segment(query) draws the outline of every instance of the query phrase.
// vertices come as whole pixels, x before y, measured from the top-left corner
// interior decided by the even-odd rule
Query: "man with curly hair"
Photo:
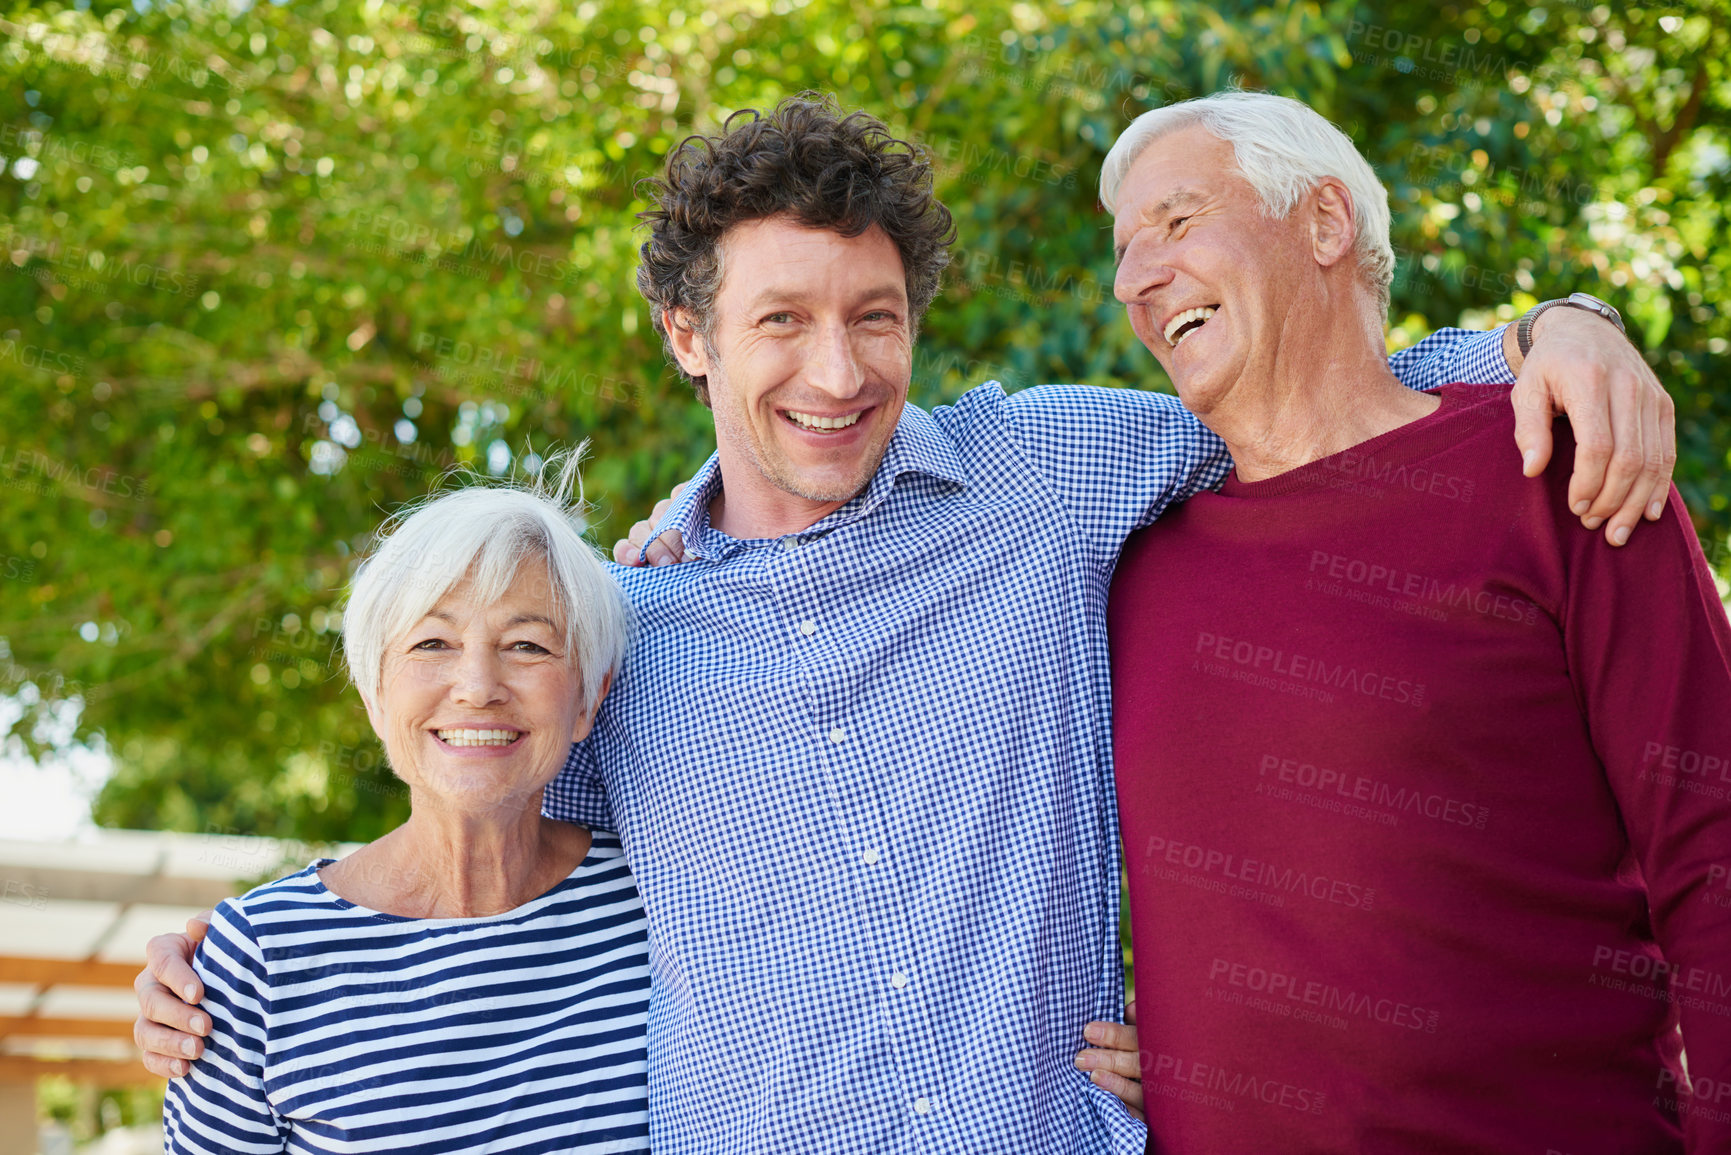
[[[931,413],[907,404],[915,336],[948,260],[954,230],[922,155],[876,119],[809,95],[731,117],[719,133],[685,140],[656,188],[638,281],[671,357],[713,412],[718,448],[652,528],[651,565],[618,570],[642,629],[597,723],[546,796],[549,815],[620,832],[644,896],[654,982],[649,1015],[651,1142],[657,1152],[1132,1152],[1145,1142],[1130,1083],[1076,1065],[1085,1025],[1124,1012],[1118,920],[1120,862],[1111,770],[1105,615],[1108,580],[1125,537],[1226,473],[1225,447],[1167,394],[1053,385],[1009,395],[992,382]],[[1498,334],[1440,333],[1395,360],[1408,385],[1432,387],[1457,379],[1511,380]],[[1594,377],[1610,339],[1568,351],[1540,343],[1522,375],[1536,399],[1553,383]],[[1652,398],[1626,373],[1570,402],[1584,419]],[[1637,489],[1633,472],[1594,479],[1587,473],[1607,518]],[[178,937],[152,943],[152,973],[179,990]],[[140,978],[148,1016],[181,1025],[151,978]],[[179,1038],[144,1024],[140,1040],[165,1053]]]

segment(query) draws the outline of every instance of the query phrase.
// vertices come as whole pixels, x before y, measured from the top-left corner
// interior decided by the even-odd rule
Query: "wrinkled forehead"
[[[533,550],[515,559],[505,559],[477,558],[463,574],[440,589],[424,588],[418,614],[409,629],[429,619],[456,625],[480,618],[505,626],[527,622],[544,622],[558,630],[564,630],[564,600],[551,575],[545,555]]]
[[[1156,137],[1136,156],[1117,194],[1113,237],[1120,246],[1137,229],[1222,197],[1237,194],[1254,195],[1254,191],[1240,170],[1231,144],[1218,138],[1201,125],[1190,125]]]

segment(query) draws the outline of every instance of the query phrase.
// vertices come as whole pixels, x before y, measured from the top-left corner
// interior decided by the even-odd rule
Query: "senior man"
[[[1072,1064],[1085,1022],[1122,1013],[1116,815],[1110,778],[1105,626],[1106,582],[1125,536],[1225,473],[1224,447],[1170,397],[1140,391],[1047,387],[1008,397],[992,383],[931,414],[906,404],[916,326],[935,293],[954,231],[922,157],[873,118],[798,98],[675,149],[652,211],[638,281],[673,357],[714,413],[718,447],[661,521],[681,538],[686,564],[618,571],[643,629],[595,728],[548,794],[550,814],[619,830],[643,892],[651,938],[651,1141],[657,1152],[1133,1151],[1143,1144],[1142,1124]],[[1650,378],[1600,370],[1626,355],[1610,326],[1590,318],[1578,343],[1545,332],[1523,377],[1534,406],[1549,412],[1551,385],[1599,383],[1566,405],[1599,428],[1655,402]],[[1414,385],[1506,372],[1498,335],[1444,334],[1400,362]],[[1625,530],[1640,516],[1653,478],[1583,470],[1587,515]],[[151,969],[181,991],[183,937],[153,942]],[[149,1016],[183,1026],[186,1012],[146,975],[139,983]],[[160,1052],[179,1040],[142,1023],[139,1038]],[[1636,459],[1643,443],[1636,421],[1621,424]]]
[[[1223,1155],[1279,1150],[1498,1153],[1731,1151],[1731,913],[1714,888],[1731,860],[1731,804],[1699,766],[1731,751],[1731,629],[1680,498],[1670,491],[1671,517],[1622,551],[1605,549],[1573,522],[1561,476],[1519,477],[1502,390],[1451,384],[1431,396],[1403,389],[1384,363],[1382,320],[1392,264],[1383,187],[1343,133],[1301,103],[1268,94],[1226,93],[1149,112],[1124,133],[1105,163],[1101,196],[1115,214],[1119,298],[1186,405],[1228,444],[1236,467],[1218,492],[1199,495],[1129,541],[1112,586],[1110,623],[1117,783],[1128,859],[1150,1151]]]

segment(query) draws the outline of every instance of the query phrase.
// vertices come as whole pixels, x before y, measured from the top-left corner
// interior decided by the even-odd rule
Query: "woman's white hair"
[[[1101,179],[1101,202],[1114,213],[1119,189],[1138,156],[1153,140],[1196,123],[1232,146],[1239,171],[1256,192],[1265,216],[1283,220],[1322,177],[1335,177],[1344,183],[1351,195],[1355,230],[1355,250],[1361,271],[1386,307],[1394,269],[1387,190],[1344,132],[1300,101],[1266,93],[1227,91],[1154,109],[1139,116],[1118,138],[1104,161]]]
[[[461,488],[431,495],[395,513],[379,530],[373,552],[357,571],[342,619],[343,647],[351,678],[364,699],[376,705],[386,649],[426,617],[452,588],[472,577],[472,597],[484,608],[504,597],[524,561],[544,561],[567,651],[580,677],[586,708],[592,710],[607,676],[617,672],[626,651],[630,629],[629,607],[597,550],[583,539],[582,498],[578,467],[584,446],[573,452],[550,455],[534,478],[524,482],[481,482],[477,477]]]

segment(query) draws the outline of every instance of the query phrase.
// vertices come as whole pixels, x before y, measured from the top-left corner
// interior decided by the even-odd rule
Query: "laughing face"
[[[470,813],[538,807],[542,789],[562,768],[571,743],[587,736],[592,718],[582,702],[581,682],[573,656],[567,653],[563,627],[543,561],[525,560],[505,595],[491,606],[477,605],[468,579],[449,591],[420,623],[386,648],[377,702],[368,702],[368,715],[386,747],[391,767],[412,789],[416,805],[431,803]]]
[[[1156,138],[1137,157],[1119,191],[1113,239],[1118,260],[1114,294],[1126,305],[1133,331],[1167,371],[1187,408],[1206,417],[1247,374],[1272,374],[1283,329],[1295,320],[1293,305],[1318,269],[1295,213],[1288,221],[1265,218],[1253,189],[1238,170],[1233,148],[1198,124]]]
[[[673,350],[688,373],[707,377],[728,509],[753,508],[757,537],[804,527],[861,491],[878,468],[906,400],[911,371],[912,343],[905,270],[895,243],[877,226],[852,239],[779,216],[738,224],[722,240],[723,279],[715,300],[713,337],[707,345],[686,325],[672,327]]]

